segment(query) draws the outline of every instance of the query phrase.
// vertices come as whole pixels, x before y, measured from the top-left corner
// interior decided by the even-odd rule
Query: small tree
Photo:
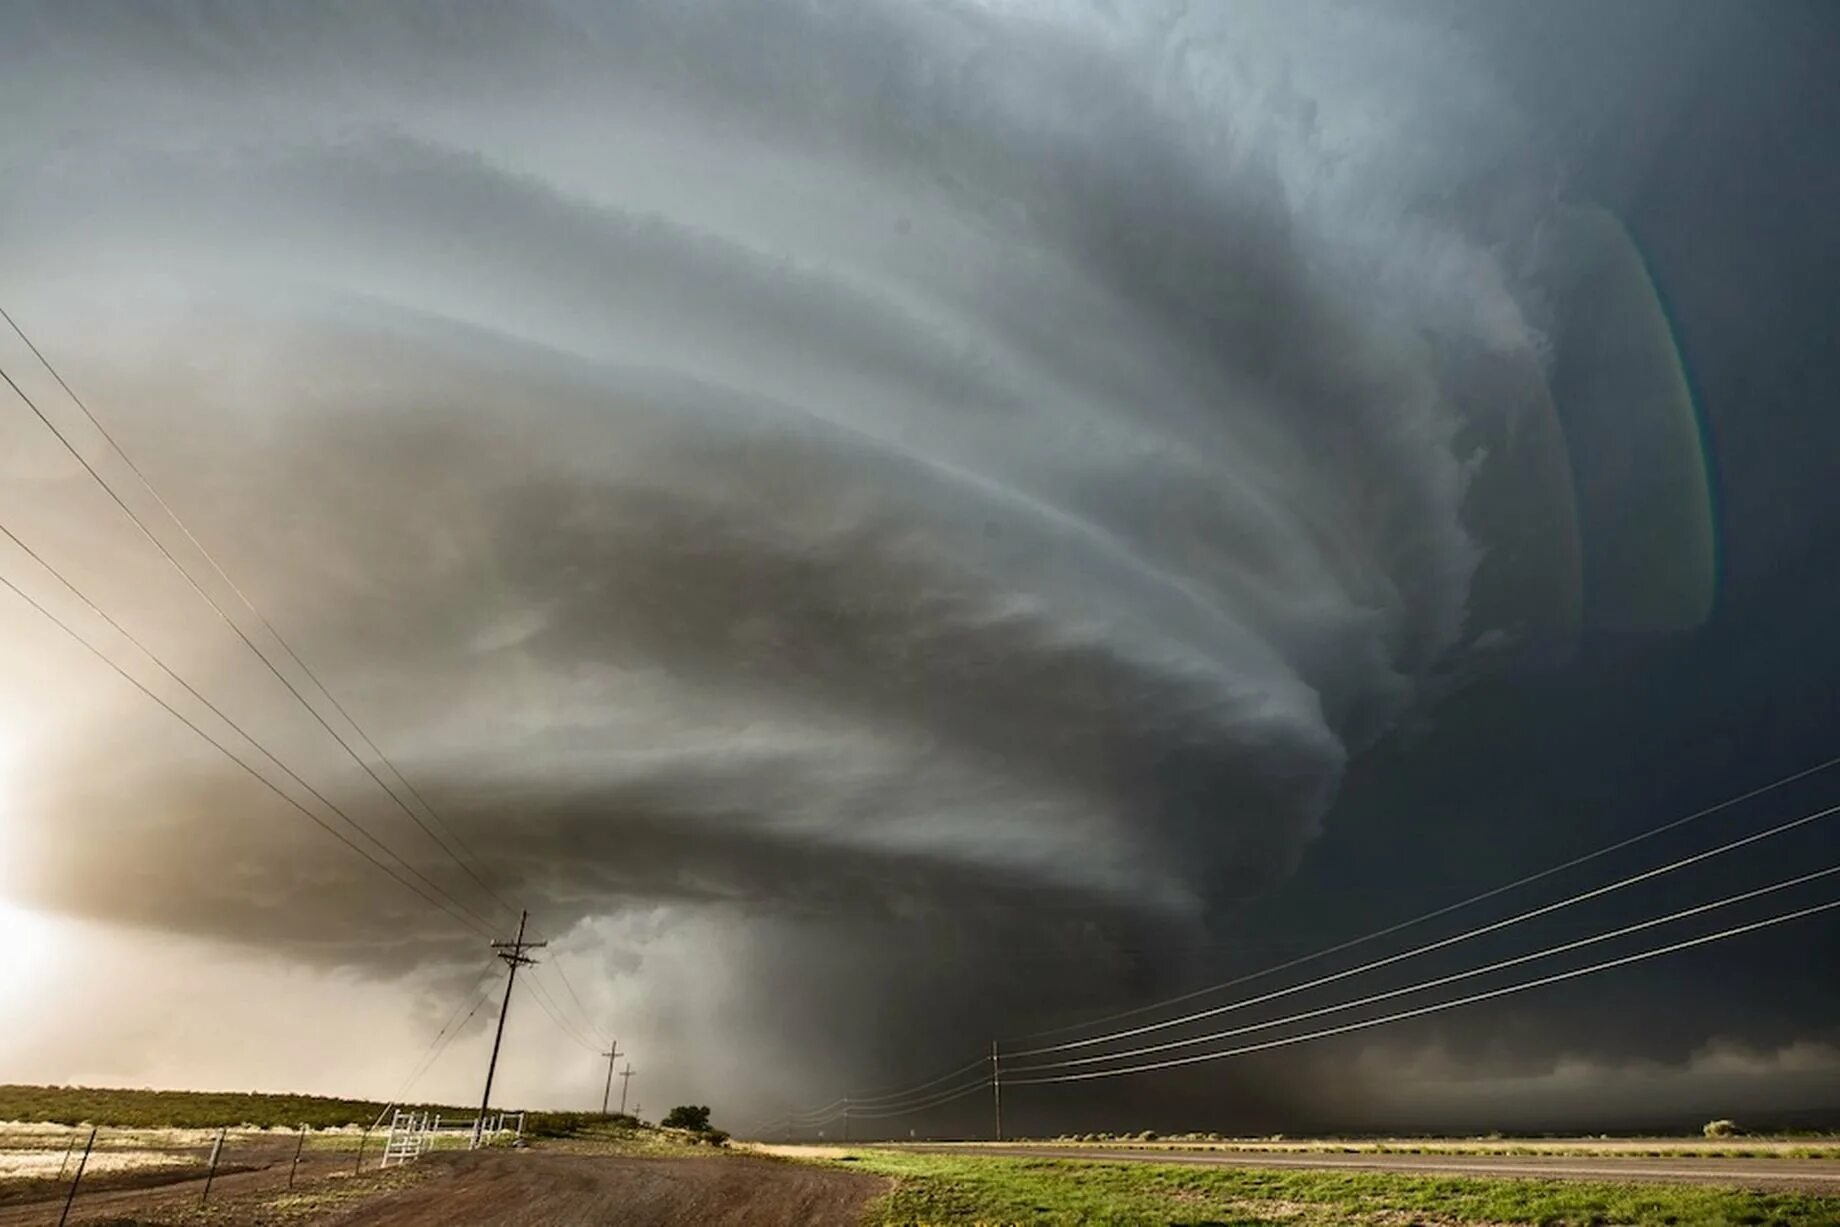
[[[681,1105],[671,1109],[663,1119],[661,1123],[663,1127],[681,1129],[699,1133],[708,1131],[710,1127],[711,1110],[709,1106]]]
[[[1717,1138],[1734,1136],[1738,1131],[1737,1125],[1731,1119],[1717,1119],[1704,1124],[1702,1132],[1706,1138]]]

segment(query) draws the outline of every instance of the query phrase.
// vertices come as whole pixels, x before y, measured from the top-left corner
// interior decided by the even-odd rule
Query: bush
[[[661,1121],[662,1127],[679,1129],[701,1133],[710,1131],[711,1108],[706,1105],[681,1105],[671,1109]]]
[[[612,1127],[622,1129],[635,1129],[640,1126],[633,1116],[616,1113],[605,1115],[593,1112],[553,1112],[531,1111],[525,1117],[525,1136],[544,1138],[564,1138],[574,1136],[591,1127]]]
[[[1705,1124],[1702,1131],[1704,1136],[1708,1138],[1716,1138],[1731,1137],[1740,1132],[1735,1122],[1729,1119],[1716,1119]]]

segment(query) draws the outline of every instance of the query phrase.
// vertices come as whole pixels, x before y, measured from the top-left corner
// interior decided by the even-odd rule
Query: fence
[[[424,1111],[397,1111],[380,1150],[371,1136],[379,1125],[328,1129],[233,1127],[210,1129],[103,1127],[19,1124],[0,1126],[0,1208],[10,1214],[29,1206],[44,1206],[43,1223],[65,1223],[80,1217],[85,1195],[143,1190],[169,1204],[180,1190],[203,1203],[239,1193],[293,1187],[297,1181],[322,1179],[414,1161],[432,1149],[460,1149],[473,1145],[476,1130],[483,1145],[523,1136],[524,1114],[501,1113],[486,1118],[448,1117]]]
[[[494,1116],[450,1121],[439,1113],[395,1111],[380,1162],[380,1168],[412,1161],[438,1144],[443,1135],[456,1139],[465,1138],[470,1147],[493,1144],[509,1132],[521,1140],[524,1128],[524,1113],[499,1113]]]

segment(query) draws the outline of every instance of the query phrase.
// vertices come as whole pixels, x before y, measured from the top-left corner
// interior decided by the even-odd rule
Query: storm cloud
[[[682,979],[777,1024],[755,1037],[796,1067],[742,1086],[757,1104],[794,1091],[807,1062],[840,1079],[883,1068],[928,1007],[981,1035],[1042,1005],[1037,988],[1079,965],[1124,995],[1163,981],[1120,949],[1204,940],[1225,913],[1283,882],[1320,831],[1353,759],[1475,678],[1570,656],[1584,630],[1694,627],[1711,606],[1706,480],[1660,305],[1622,228],[1572,180],[1563,144],[1500,78],[1486,45],[1442,7],[705,4],[577,4],[516,6],[44,6],[10,15],[0,61],[0,261],[9,305],[236,578],[514,899],[587,947],[598,925],[638,926],[597,956],[650,999]],[[101,673],[31,706],[36,750],[17,802],[7,891],[63,913],[241,941],[285,958],[386,976],[465,962],[475,940],[355,862],[221,760],[182,742],[143,699]],[[7,423],[5,520],[62,560],[279,752],[449,890],[491,907],[300,713],[29,421]],[[1578,439],[1639,451],[1656,493],[1639,539],[1577,490]],[[858,982],[887,1025],[826,1055],[788,1051]],[[30,611],[7,609],[7,655],[23,679],[50,667]],[[28,392],[67,413],[51,381],[7,351]],[[658,946],[658,916],[694,928],[704,944]],[[781,999],[788,982],[821,985],[806,1005]]]

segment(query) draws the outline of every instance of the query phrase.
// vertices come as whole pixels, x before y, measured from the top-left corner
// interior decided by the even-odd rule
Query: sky
[[[933,1077],[982,1053],[1294,959],[1564,862],[1827,760],[1837,750],[1835,304],[1839,23],[1820,5],[968,3],[237,5],[10,5],[0,20],[0,302],[62,377],[0,329],[0,573],[248,765],[241,768],[11,591],[0,602],[0,925],[20,962],[0,994],[0,1080],[475,1098],[498,1005],[490,949],[527,907],[549,945],[512,1006],[496,1102],[597,1108],[611,1037],[632,1057],[636,1104],[710,1103],[727,1125]],[[1830,912],[1612,972],[1316,1042],[1161,1071],[1006,1091],[1012,1129],[1598,1128],[1831,1119],[1840,1106],[1840,921]],[[1271,1017],[1455,973],[1827,867],[1840,843],[1818,819],[1654,881],[1275,1005]],[[1840,803],[1839,768],[1310,968],[1326,973],[1511,915]],[[1541,973],[1835,899],[1831,877],[1547,964]],[[989,1126],[977,1096],[883,1126],[950,1134]],[[30,407],[54,423],[193,577],[174,568]]]

